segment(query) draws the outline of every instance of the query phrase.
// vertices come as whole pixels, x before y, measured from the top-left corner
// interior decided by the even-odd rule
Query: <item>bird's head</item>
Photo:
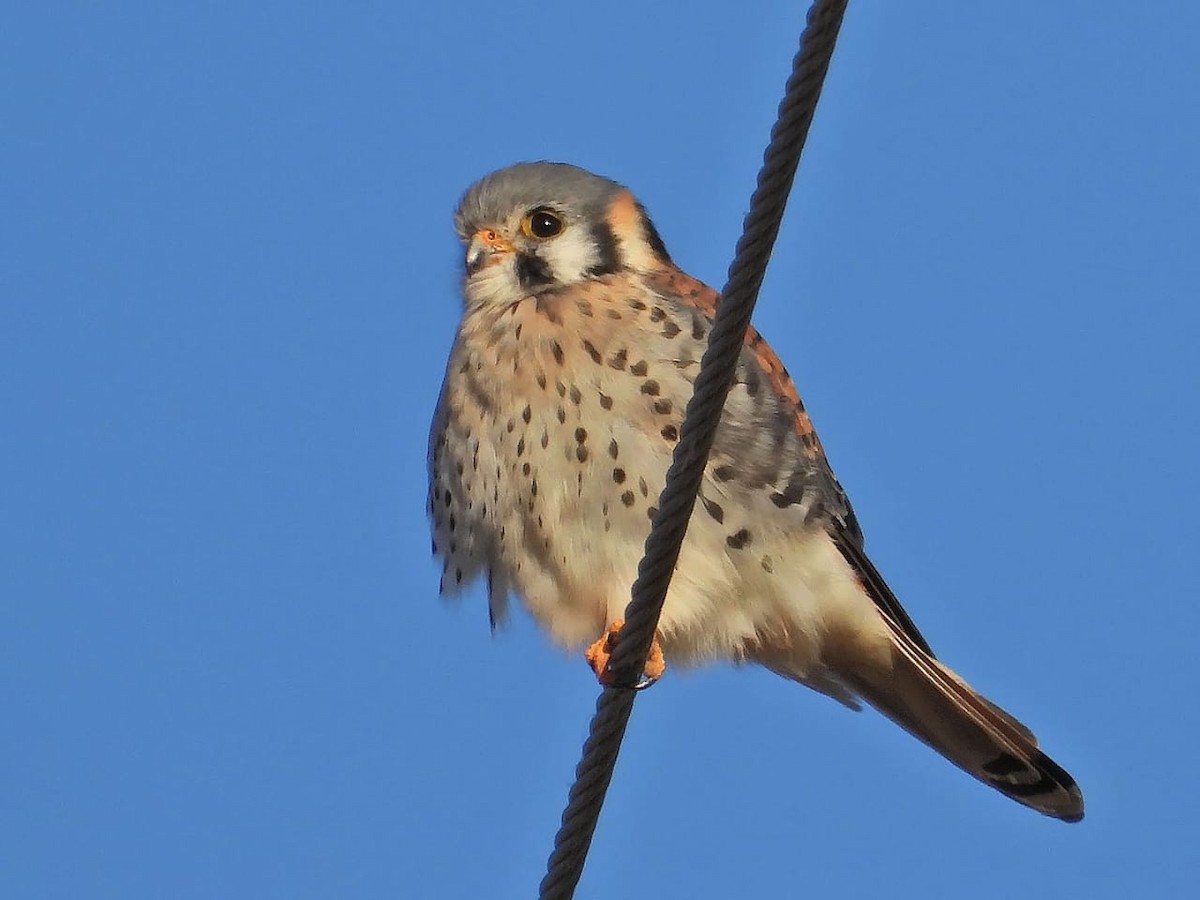
[[[545,162],[520,163],[491,173],[468,189],[455,214],[455,228],[465,247],[465,295],[468,305],[507,304],[526,296],[626,270],[645,273],[671,264],[666,248],[642,206],[626,188],[610,180],[569,164]]]

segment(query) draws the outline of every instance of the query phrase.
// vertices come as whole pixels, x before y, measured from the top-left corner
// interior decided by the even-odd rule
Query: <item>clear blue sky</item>
[[[0,23],[0,748],[0,894],[7,898],[526,898],[536,891],[598,690],[582,660],[555,650],[524,615],[493,640],[479,591],[454,608],[439,603],[424,511],[426,431],[456,319],[461,258],[449,221],[460,191],[486,171],[524,158],[569,160],[626,182],[644,200],[681,265],[720,286],[804,16],[804,3],[532,4],[9,4]],[[1029,723],[1085,789],[1089,817],[1076,827],[1044,819],[983,788],[872,712],[859,715],[759,671],[720,668],[670,676],[639,700],[579,897],[1177,897],[1194,890],[1198,864],[1197,546],[1200,226],[1199,13],[1193,3],[986,4],[855,1],[851,6],[756,319],[795,376],[862,520],[872,554],[941,656]]]

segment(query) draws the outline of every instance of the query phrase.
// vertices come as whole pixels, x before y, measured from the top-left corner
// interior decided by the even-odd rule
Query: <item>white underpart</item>
[[[596,315],[583,318],[573,304],[562,304],[558,323],[545,317],[532,298],[521,299],[510,259],[477,273],[467,284],[468,309],[449,371],[467,368],[492,406],[484,416],[473,412],[473,392],[448,380],[449,448],[480,446],[472,510],[458,499],[458,554],[451,567],[462,566],[464,584],[490,568],[501,587],[511,585],[535,618],[562,646],[577,647],[595,640],[609,622],[623,617],[649,528],[648,508],[658,502],[673,445],[659,435],[663,421],[678,422],[689,396],[696,366],[679,367],[680,360],[697,358],[700,347],[682,336],[666,341],[646,311],[633,312],[627,304],[640,291],[632,282],[606,289],[589,282]],[[712,477],[712,463],[700,493],[724,510],[720,522],[698,502],[658,626],[664,649],[672,664],[691,665],[713,660],[755,660],[848,701],[830,658],[886,653],[891,639],[877,610],[821,525],[806,525],[807,511],[801,503],[782,510],[770,501],[770,489]],[[628,347],[630,364],[644,357],[649,372],[641,377],[589,359],[580,339],[588,336],[607,353]],[[566,267],[588,264],[589,254],[564,234],[550,265]],[[739,383],[729,397],[725,420],[750,414],[754,401]],[[587,428],[587,461],[576,461],[573,434],[580,426]],[[653,399],[671,399],[675,415],[669,420],[652,413]],[[770,457],[754,431],[744,459]],[[556,395],[558,380],[582,395],[579,404]],[[729,538],[745,528],[752,536],[744,549],[731,548]],[[619,304],[623,317],[618,323],[602,314],[606,304]],[[690,332],[691,313],[677,308],[670,313]],[[646,378],[656,379],[662,393],[650,397],[642,390]],[[620,465],[627,473],[624,485],[614,485],[613,469]],[[528,511],[530,482],[537,481],[535,510]],[[611,397],[613,414],[602,413],[597,400]],[[659,298],[643,293],[649,307],[667,305]],[[534,375],[544,372],[549,387],[537,388]],[[618,499],[625,489],[636,495],[629,506]],[[486,519],[479,519],[480,497],[487,501]],[[610,441],[619,445],[618,458],[609,458]],[[527,424],[521,414],[527,403],[534,410]],[[556,345],[566,358],[560,364],[551,349]],[[438,539],[444,547],[452,537],[443,530]],[[464,525],[473,529],[473,544],[464,533]],[[542,433],[550,436],[547,448],[540,447]],[[519,474],[527,461],[532,473]]]

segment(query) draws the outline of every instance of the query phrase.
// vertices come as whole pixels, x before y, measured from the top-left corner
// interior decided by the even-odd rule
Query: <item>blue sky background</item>
[[[10,3],[0,18],[0,747],[0,895],[15,898],[529,898],[541,877],[598,689],[582,660],[556,651],[524,616],[493,640],[479,591],[455,608],[439,604],[424,512],[426,430],[458,312],[459,253],[449,219],[461,190],[486,171],[523,158],[570,160],[628,183],[648,206],[680,264],[721,285],[803,19],[803,3],[715,4],[135,3]],[[872,554],[941,656],[1031,725],[1086,790],[1089,818],[1076,827],[1041,818],[980,786],[872,712],[859,715],[759,671],[719,668],[669,677],[639,700],[578,896],[735,897],[1177,897],[1194,891],[1197,872],[1197,505],[1200,168],[1200,11],[1191,3],[968,4],[853,2],[756,318],[794,374],[863,522]]]

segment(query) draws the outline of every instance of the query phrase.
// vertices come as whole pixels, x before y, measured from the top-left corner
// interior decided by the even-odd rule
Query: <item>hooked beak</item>
[[[471,277],[483,269],[500,261],[503,255],[514,251],[514,246],[494,229],[480,229],[472,237],[467,250],[465,263],[467,276]]]

